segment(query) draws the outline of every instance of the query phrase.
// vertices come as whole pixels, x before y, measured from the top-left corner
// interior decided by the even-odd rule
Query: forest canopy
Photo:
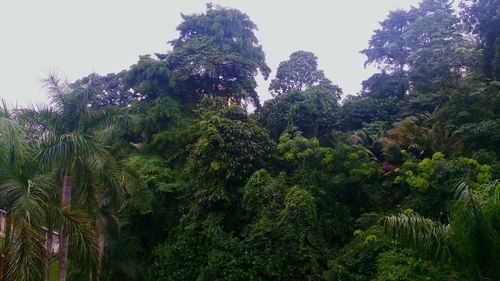
[[[361,83],[363,89],[355,95],[344,95],[336,80],[317,67],[320,58],[308,50],[296,50],[272,73],[256,34],[257,26],[247,15],[236,9],[209,4],[203,14],[182,15],[177,38],[169,38],[170,52],[141,55],[137,63],[122,71],[104,75],[93,73],[72,82],[53,74],[43,82],[51,101],[46,105],[12,108],[4,100],[0,115],[0,281],[75,280],[352,280],[356,281],[453,280],[500,280],[500,0],[466,0],[455,6],[451,0],[423,0],[418,6],[390,12],[371,36],[365,49],[366,65],[376,65],[377,72]],[[257,91],[256,75],[270,78],[269,94],[273,97],[262,104]]]

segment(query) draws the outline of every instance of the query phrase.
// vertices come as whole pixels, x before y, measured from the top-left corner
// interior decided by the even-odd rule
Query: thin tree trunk
[[[103,223],[97,223],[98,241],[97,240],[98,252],[98,270],[97,275],[99,281],[100,279],[103,268],[103,261],[104,257],[105,243],[106,239],[104,226]]]
[[[11,220],[7,214],[5,217],[5,232],[3,249],[3,253],[0,253],[0,281],[4,281],[4,266],[6,255],[6,250],[9,246],[10,241],[11,237],[13,223],[12,225]]]
[[[47,230],[47,236],[46,247],[48,255],[48,257],[46,267],[46,272],[45,281],[49,281],[50,267],[52,259],[53,253],[52,254],[53,236],[53,230],[51,225],[49,222]]]
[[[4,258],[4,254],[2,253],[0,253],[0,281],[3,281],[3,270]]]
[[[13,231],[13,224],[12,224],[10,216],[7,215],[5,221],[6,219],[5,225],[6,229],[5,227],[4,245],[4,249],[7,249],[12,238],[11,236]]]
[[[69,239],[68,235],[65,231],[61,231],[60,235],[59,264],[59,281],[66,281],[67,270],[68,266],[68,253]],[[62,196],[62,207],[70,209],[71,205],[71,200],[72,176],[65,176],[64,179],[63,189]]]

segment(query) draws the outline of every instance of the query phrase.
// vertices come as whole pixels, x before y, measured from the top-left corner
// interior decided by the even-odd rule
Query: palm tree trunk
[[[103,268],[103,261],[104,257],[105,243],[106,239],[104,225],[103,223],[98,223],[97,225],[98,239],[97,243],[98,249],[98,270],[97,275],[99,281],[100,279]]]
[[[2,252],[0,252],[0,281],[3,281],[3,268],[4,260],[4,256]]]
[[[4,268],[5,256],[6,250],[10,241],[11,237],[12,230],[12,226],[10,217],[7,214],[5,217],[5,234],[4,239],[3,252],[0,252],[0,281],[4,281]]]
[[[68,235],[65,231],[61,231],[60,235],[59,264],[59,281],[66,281],[67,270],[68,266],[68,253],[69,239]],[[72,181],[72,177],[66,175],[64,178],[62,197],[62,207],[70,209],[71,205],[71,195]]]
[[[4,244],[3,248],[6,249],[8,248],[11,238],[13,227],[13,223],[12,225],[11,219],[9,215],[6,216],[5,229]]]
[[[49,222],[47,230],[47,236],[46,247],[48,255],[46,267],[46,274],[45,281],[49,281],[50,267],[52,260],[53,252],[52,254],[53,238],[53,230],[51,225]]]

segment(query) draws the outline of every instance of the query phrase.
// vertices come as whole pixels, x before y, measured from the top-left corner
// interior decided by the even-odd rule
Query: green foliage
[[[282,94],[271,100],[266,102],[263,107],[257,110],[256,114],[256,118],[271,134],[274,139],[277,139],[286,128],[297,127],[307,136],[319,136],[329,132],[333,129],[338,127],[339,116],[339,108],[338,101],[341,90],[337,86],[329,85],[310,86],[306,91],[293,90]]]
[[[394,181],[395,184],[401,184],[410,188],[410,194],[403,203],[403,205],[427,216],[434,217],[440,212],[450,210],[450,205],[453,198],[453,193],[451,187],[456,186],[459,182],[464,181],[482,184],[486,183],[492,180],[492,167],[486,164],[482,165],[472,158],[460,157],[453,159],[446,159],[443,153],[437,152],[430,158],[426,158],[421,161],[406,160],[401,167],[395,170],[396,174]],[[442,212],[440,215],[442,220],[444,216]]]
[[[365,97],[355,96],[348,96],[344,101],[340,113],[340,127],[344,130],[356,130],[360,129],[365,125],[376,121],[387,122],[393,122],[397,120],[401,104],[400,100],[396,97],[389,97],[381,99],[373,98],[369,96]]]
[[[173,51],[168,54],[167,61],[170,69],[174,70],[171,74],[171,84],[175,87],[187,87],[190,91],[199,95],[211,94],[233,100],[238,103],[242,100],[252,103],[258,107],[260,103],[255,89],[256,85],[255,77],[260,70],[265,79],[269,76],[270,70],[265,61],[265,56],[254,33],[256,26],[246,15],[238,10],[225,8],[217,6],[207,5],[207,10],[205,14],[182,15],[184,21],[177,28],[180,37],[169,42],[173,45]]]
[[[233,106],[225,107],[220,99],[204,99],[199,108],[201,118],[198,125],[199,138],[193,146],[191,151],[190,162],[191,171],[200,178],[201,182],[208,180],[212,180],[216,181],[241,180],[263,166],[265,162],[269,157],[272,150],[272,144],[266,131],[261,128],[253,121],[248,119],[244,112],[239,107]]]
[[[251,213],[256,214],[258,213],[272,216],[279,204],[282,204],[286,190],[286,179],[285,174],[280,174],[279,178],[275,179],[266,170],[262,169],[254,173],[248,180],[243,190],[243,207]]]
[[[312,52],[300,51],[296,51],[290,55],[289,60],[281,62],[277,70],[276,78],[272,80],[268,90],[276,95],[287,93],[293,91],[302,91],[313,86],[320,85],[331,85],[331,81],[326,78],[323,71],[317,69],[317,57]]]
[[[395,127],[387,132],[388,137],[385,141],[387,145],[392,142],[397,142],[400,146],[418,157],[429,157],[438,152],[443,152],[447,154],[461,153],[462,145],[461,141],[454,135],[444,128],[444,127],[440,122],[436,122],[430,127],[428,127],[423,124],[419,124],[415,118],[408,117],[396,124]]]
[[[444,90],[448,87],[454,87],[462,72],[471,65],[474,57],[473,44],[463,34],[463,28],[458,17],[452,13],[451,1],[425,0],[419,6],[406,11],[400,10],[391,12],[386,20],[380,23],[382,28],[376,30],[369,42],[369,48],[362,51],[367,57],[366,63],[376,63],[384,70],[391,72],[407,73],[407,78],[412,88],[418,92],[429,92]]]
[[[500,53],[498,49],[500,45],[499,40],[500,18],[498,12],[500,4],[497,0],[469,0],[460,2],[462,10],[461,13],[462,19],[467,23],[470,30],[479,35],[483,53],[481,69],[484,74],[494,80],[500,80],[499,64],[498,57]]]
[[[435,187],[439,185],[449,186],[452,184],[446,179],[451,179],[456,180],[461,178],[461,176],[468,180],[482,184],[491,181],[491,167],[487,165],[482,165],[473,159],[462,157],[451,160],[446,160],[444,154],[437,152],[433,154],[432,158],[426,158],[417,163],[406,161],[398,172],[401,175],[395,178],[396,183],[406,182],[409,186],[417,188],[422,191],[426,191],[431,186]]]
[[[421,281],[434,280],[454,280],[455,274],[446,266],[430,262],[417,257],[408,250],[404,249],[396,249],[384,252],[379,255],[377,261],[377,276],[372,280],[381,281],[406,281],[417,280]]]
[[[384,71],[381,73],[376,73],[366,80],[362,82],[363,89],[362,90],[361,95],[378,99],[382,99],[394,97],[394,98],[403,99],[408,89],[408,83],[405,77],[404,73],[394,73],[388,74]]]
[[[317,248],[317,243],[322,239],[318,227],[317,208],[314,197],[306,190],[298,186],[288,187],[285,175],[281,174],[274,179],[266,170],[260,170],[251,177],[245,187],[243,200],[245,208],[251,211],[253,220],[245,229],[244,234],[248,261],[250,265],[250,272],[261,278],[279,280],[286,280],[297,278],[304,280],[315,280],[320,273],[319,261],[324,251]],[[291,265],[298,263],[304,265],[300,269]],[[283,248],[284,244],[288,246]]]
[[[472,64],[474,55],[473,42],[469,41],[463,35],[463,29],[460,25],[459,19],[449,11],[443,9],[440,2],[446,2],[448,1],[422,1],[420,9],[424,9],[425,4],[431,2],[436,2],[437,8],[432,8],[409,25],[403,34],[403,39],[412,49],[407,58],[407,62],[410,67],[409,74],[409,79],[416,91],[423,92],[432,92],[440,89],[444,90],[448,87],[455,87],[457,81],[463,71]],[[451,5],[447,3],[443,5]]]
[[[331,148],[321,147],[319,142],[316,138],[308,139],[302,136],[301,132],[296,130],[291,132],[286,131],[281,135],[279,140],[278,149],[288,163],[296,165],[306,164],[311,162],[320,163],[323,165],[329,165],[333,159],[333,151]]]
[[[500,136],[500,118],[495,120],[487,120],[476,123],[470,123],[462,125],[457,131],[457,134],[463,139],[466,144],[481,144],[480,146],[476,146],[476,148],[482,148],[489,149],[498,153],[499,152]]]
[[[172,97],[167,96],[165,97],[157,97],[154,101],[141,103],[132,108],[137,117],[138,121],[134,128],[135,142],[137,143],[141,142],[143,150],[159,154],[165,157],[167,156],[172,159],[181,158],[187,154],[186,146],[194,141],[195,120],[193,115],[190,111],[190,105],[184,105],[180,103]]]
[[[145,56],[141,56],[138,62],[130,67],[130,69],[122,74],[123,84],[126,88],[134,90],[143,99],[153,100],[157,97],[174,93],[173,89],[169,87],[171,72],[169,67],[164,61],[151,58],[150,54]],[[189,100],[189,96],[185,99]]]
[[[68,271],[69,280],[354,280],[499,280],[500,224],[500,185],[494,180],[500,176],[500,115],[499,74],[498,0],[464,1],[458,14],[449,0],[424,0],[416,7],[391,12],[371,38],[363,53],[382,70],[364,81],[359,95],[346,97],[340,105],[341,89],[326,78],[313,53],[302,51],[292,53],[287,61],[281,62],[268,90],[277,95],[260,107],[254,78],[259,72],[267,79],[270,72],[255,33],[257,27],[243,12],[209,4],[204,14],[182,15],[178,38],[169,42],[174,47],[168,53],[142,56],[128,70],[104,76],[92,74],[70,83],[53,76],[46,82],[52,104],[10,111],[5,102],[0,110],[0,208],[8,210],[5,240],[0,241],[6,280],[41,280]],[[60,262],[53,262],[56,257],[45,250],[45,228],[70,238],[68,268],[62,252]],[[75,192],[60,205],[62,195],[70,188]],[[256,113],[245,110],[252,103]]]
[[[470,280],[482,280],[498,276],[498,251],[500,244],[500,234],[498,230],[498,218],[500,187],[497,180],[486,184],[475,185],[471,188],[464,182],[457,186],[456,193],[456,199],[450,212],[450,219],[447,225],[422,217],[418,214],[393,216],[389,216],[384,219],[385,229],[396,239],[437,262],[448,259],[457,268],[462,268],[465,276]]]
[[[310,193],[298,187],[292,187],[285,197],[284,208],[281,213],[281,225],[286,225],[285,232],[285,239],[291,239],[300,241],[304,241],[305,237],[311,230],[314,227],[316,218],[316,209],[314,199]]]
[[[354,234],[354,239],[344,246],[333,260],[329,261],[328,266],[329,269],[324,273],[324,278],[327,280],[353,280],[357,281],[366,280],[371,280],[376,277],[377,269],[377,257],[388,249],[391,245],[384,235],[380,227],[376,226],[370,228],[365,231],[358,230],[355,236]],[[368,240],[373,240],[370,242],[366,241]]]
[[[20,280],[31,281],[44,279],[47,275],[48,267],[51,263],[52,255],[47,249],[46,230],[51,232],[55,229],[60,233],[66,233],[71,239],[71,247],[75,252],[73,257],[76,262],[82,262],[78,268],[88,270],[95,270],[97,262],[97,250],[95,233],[88,214],[80,210],[70,210],[62,207],[57,203],[58,195],[55,186],[57,182],[53,180],[54,174],[41,169],[41,163],[35,158],[38,147],[30,143],[24,127],[10,117],[8,109],[4,106],[4,111],[0,118],[0,136],[2,136],[0,143],[0,150],[4,154],[0,163],[0,207],[7,212],[6,222],[4,226],[7,230],[2,245],[2,253],[5,264],[5,272],[3,272],[5,280]]]

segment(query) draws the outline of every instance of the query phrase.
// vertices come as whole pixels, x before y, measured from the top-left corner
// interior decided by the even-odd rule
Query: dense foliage
[[[67,280],[403,280],[500,280],[500,244],[500,63],[499,0],[474,0],[462,2],[457,12],[449,0],[423,0],[420,6],[391,12],[369,40],[369,45],[362,53],[381,70],[362,83],[362,92],[341,99],[342,91],[317,68],[318,58],[311,52],[297,51],[280,64],[268,90],[275,96],[260,106],[254,77],[260,72],[266,79],[271,73],[255,34],[256,25],[239,10],[208,5],[205,14],[183,15],[178,38],[171,41],[172,50],[167,53],[141,56],[137,63],[119,73],[102,76],[93,74],[71,83],[50,76],[46,84],[50,93],[51,105],[11,110],[4,104],[0,111],[0,208],[7,211],[6,235],[1,241],[0,280],[14,281]],[[59,252],[48,251],[56,240],[59,244]],[[252,112],[246,111],[249,103],[256,109]]]

